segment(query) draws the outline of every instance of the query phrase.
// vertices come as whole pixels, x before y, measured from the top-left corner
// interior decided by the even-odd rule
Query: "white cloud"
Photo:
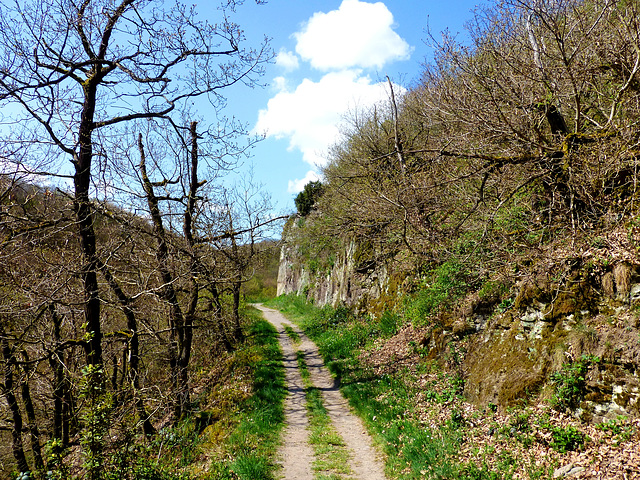
[[[297,40],[296,51],[303,59],[309,61],[314,68],[325,70],[360,67],[365,68],[380,68],[390,61],[408,59],[413,49],[393,29],[393,16],[383,2],[368,3],[357,0],[344,0],[339,8],[328,13],[318,12],[312,16],[302,31],[293,35]]]
[[[288,82],[287,82],[286,78],[282,76],[277,76],[279,77],[274,78],[272,82],[272,86],[275,90],[280,91],[286,90]]]
[[[387,99],[386,82],[373,83],[368,76],[361,76],[359,71],[347,70],[339,72],[333,72],[325,75],[318,83],[306,78],[294,91],[283,90],[270,99],[266,109],[260,110],[258,121],[253,130],[257,133],[266,133],[267,137],[289,138],[289,149],[299,149],[303,154],[303,160],[313,166],[321,166],[326,164],[327,160],[323,155],[332,144],[339,140],[339,126],[347,112],[366,107]],[[399,95],[403,90],[400,86],[395,86]]]
[[[358,0],[343,0],[339,8],[327,13],[315,13],[294,37],[297,42],[295,52],[282,48],[276,58],[276,64],[283,69],[283,76],[275,77],[272,83],[274,93],[266,108],[261,110],[253,132],[269,137],[288,140],[288,150],[300,150],[304,161],[317,170],[309,171],[303,179],[289,180],[288,188],[289,193],[297,193],[310,181],[318,179],[317,169],[327,164],[326,153],[330,146],[341,140],[339,126],[350,112],[369,109],[373,104],[388,100],[386,82],[375,83],[363,70],[370,68],[383,68],[389,61],[409,59],[412,49],[394,30],[393,15],[382,2],[370,3]],[[323,78],[306,78],[293,84],[294,79],[288,73],[305,66],[301,63],[307,62],[315,69],[324,72]],[[394,84],[395,93],[400,95],[406,90]]]
[[[289,193],[299,193],[304,189],[305,185],[312,181],[316,181],[320,180],[320,177],[315,171],[311,170],[307,172],[304,178],[300,179],[290,180],[288,182],[288,189],[287,189]]]
[[[299,67],[299,61],[297,56],[292,52],[281,49],[276,57],[275,64],[287,71],[293,71]]]

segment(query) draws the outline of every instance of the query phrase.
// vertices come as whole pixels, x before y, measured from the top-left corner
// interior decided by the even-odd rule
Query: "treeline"
[[[229,19],[239,2],[227,2],[221,23],[202,21],[195,10],[179,3],[159,9],[151,2],[86,0],[75,5],[68,2],[22,2],[3,7],[0,13],[0,107],[0,297],[0,407],[0,475],[18,474],[22,478],[166,478],[156,471],[123,467],[136,459],[141,438],[152,440],[159,429],[176,425],[193,409],[191,371],[208,366],[243,341],[240,313],[242,285],[252,277],[256,264],[266,254],[263,241],[273,224],[268,199],[247,180],[241,181],[235,171],[255,142],[243,124],[225,117],[223,90],[236,84],[254,86],[272,55],[266,44],[246,48],[242,30]],[[208,105],[208,120],[193,107]]]
[[[2,392],[8,417],[0,427],[4,430],[3,462],[11,453],[20,472],[42,472],[46,464],[71,476],[64,454],[81,445],[90,453],[85,468],[105,469],[108,463],[100,455],[113,449],[107,438],[120,439],[117,432],[142,433],[152,440],[160,428],[173,426],[194,410],[190,371],[212,367],[217,357],[236,348],[244,340],[241,325],[242,287],[248,281],[254,282],[255,269],[274,257],[275,243],[262,241],[268,224],[260,224],[257,216],[269,217],[262,196],[249,204],[236,196],[237,192],[225,191],[226,205],[206,204],[191,187],[199,180],[181,176],[172,195],[150,180],[141,148],[140,207],[135,214],[107,202],[92,202],[92,216],[99,256],[97,262],[98,296],[101,306],[100,332],[86,332],[84,285],[81,278],[85,265],[69,192],[38,187],[15,175],[4,175],[0,182],[0,235],[0,285]],[[98,353],[87,346],[99,334]],[[60,457],[60,465],[51,466],[51,455]],[[88,353],[97,355],[94,363],[87,363]],[[145,201],[149,213],[143,216]],[[185,199],[180,192],[191,192]]]
[[[512,273],[520,266],[528,264],[552,243],[568,256],[590,247],[603,231],[629,226],[638,208],[638,121],[640,117],[640,5],[636,1],[506,0],[478,9],[468,27],[469,41],[462,43],[447,34],[427,39],[435,52],[433,63],[425,65],[420,81],[404,95],[394,92],[389,81],[389,102],[355,114],[344,128],[345,139],[332,150],[330,164],[325,168],[323,189],[307,190],[303,199],[306,203],[319,191],[306,228],[309,238],[338,238],[345,232],[369,248],[372,262],[395,261],[419,272],[447,264],[472,284],[495,275]]]

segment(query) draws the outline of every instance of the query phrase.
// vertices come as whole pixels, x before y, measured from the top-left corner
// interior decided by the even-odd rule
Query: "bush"
[[[380,319],[379,324],[379,328],[380,332],[383,336],[388,337],[395,335],[398,331],[399,325],[401,324],[401,320],[397,314],[385,311]]]
[[[552,407],[558,410],[566,410],[576,408],[583,397],[585,382],[585,376],[588,370],[593,363],[599,363],[599,358],[585,355],[580,358],[580,360],[564,365],[560,371],[556,372],[551,375],[551,380],[555,388],[554,396],[551,400]]]
[[[305,216],[309,214],[322,194],[324,190],[322,183],[318,181],[307,183],[304,188],[296,197],[294,201],[298,212],[301,216]]]
[[[427,318],[438,310],[452,304],[458,298],[466,292],[468,286],[466,282],[463,265],[454,260],[450,260],[430,271],[422,289],[406,304],[405,313],[407,317],[413,324],[418,325],[424,324]]]
[[[557,427],[552,428],[552,440],[549,445],[560,453],[565,453],[582,448],[585,442],[589,440],[587,436],[574,427],[570,426],[565,428]]]

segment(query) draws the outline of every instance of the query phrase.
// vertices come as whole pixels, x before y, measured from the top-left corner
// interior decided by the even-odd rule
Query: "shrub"
[[[451,304],[455,300],[465,293],[468,287],[464,272],[463,265],[454,260],[451,260],[446,262],[429,272],[423,288],[407,303],[405,311],[408,319],[416,325],[424,324],[427,317],[444,307]]]
[[[387,311],[385,311],[380,319],[379,324],[379,329],[383,336],[387,337],[395,335],[398,331],[399,326],[401,322],[399,317],[397,314]]]
[[[562,454],[582,448],[585,442],[589,440],[587,436],[574,427],[570,426],[565,428],[559,427],[554,427],[551,432],[552,436],[552,441],[550,442],[550,446]]]
[[[301,216],[305,216],[309,214],[314,207],[318,199],[321,197],[324,190],[322,183],[318,181],[307,183],[304,188],[296,197],[294,201],[298,212]]]
[[[580,360],[564,365],[560,371],[556,372],[551,375],[551,380],[555,388],[554,396],[551,400],[551,405],[558,410],[566,410],[576,408],[583,397],[585,382],[585,376],[588,370],[593,363],[599,363],[599,358],[585,355],[580,358]]]

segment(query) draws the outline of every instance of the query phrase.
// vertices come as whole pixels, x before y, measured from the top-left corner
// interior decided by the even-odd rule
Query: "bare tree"
[[[346,140],[333,149],[333,160],[324,173],[328,181],[320,210],[333,219],[334,232],[349,230],[391,254],[404,247],[429,262],[448,256],[465,244],[484,248],[497,263],[514,260],[506,249],[496,256],[490,244],[506,244],[497,237],[534,248],[556,228],[571,228],[574,240],[592,231],[592,227],[602,221],[614,202],[622,201],[628,213],[634,206],[637,165],[636,142],[632,126],[637,115],[638,71],[640,64],[640,33],[636,3],[607,1],[506,0],[480,9],[470,25],[471,45],[462,44],[446,33],[441,40],[429,40],[436,50],[435,63],[425,66],[421,84],[402,97],[391,95],[391,109],[380,105],[368,112],[356,112],[345,129]]]
[[[23,416],[16,396],[15,387],[16,360],[15,353],[12,349],[7,339],[7,334],[3,325],[6,320],[0,321],[0,352],[2,355],[3,377],[3,381],[0,385],[2,389],[2,393],[8,404],[12,419],[12,451],[18,467],[23,472],[28,471],[29,467],[24,450],[22,436]]]
[[[224,105],[223,89],[236,84],[256,85],[264,63],[271,59],[266,40],[256,49],[245,49],[243,31],[230,20],[230,14],[242,1],[224,2],[219,23],[201,22],[194,7],[179,3],[161,8],[152,0],[111,0],[51,1],[0,1],[0,105],[4,111],[0,123],[0,150],[3,180],[19,176],[57,186],[64,192],[70,183],[72,192],[54,194],[66,208],[43,216],[8,198],[18,190],[2,181],[0,194],[10,200],[0,214],[0,228],[9,234],[0,247],[3,260],[10,259],[17,242],[39,242],[35,235],[45,233],[48,240],[71,243],[76,252],[63,250],[63,259],[53,258],[48,247],[23,249],[19,254],[30,258],[25,265],[41,267],[21,279],[19,262],[14,261],[8,272],[21,293],[7,296],[14,314],[21,309],[30,314],[26,319],[49,318],[49,322],[29,324],[30,345],[40,349],[17,358],[11,343],[18,337],[9,332],[0,336],[12,353],[7,359],[12,379],[18,365],[50,364],[54,404],[53,436],[68,439],[73,410],[67,372],[80,373],[74,366],[76,348],[83,348],[90,384],[100,390],[105,388],[105,347],[113,359],[122,342],[128,355],[113,362],[112,377],[114,389],[128,376],[135,392],[139,387],[139,325],[135,314],[142,289],[135,291],[123,278],[131,273],[122,252],[125,245],[133,252],[142,247],[124,234],[110,237],[100,228],[111,207],[103,202],[119,188],[112,179],[122,164],[114,155],[131,125],[143,121],[165,122],[171,129],[172,117],[181,115],[197,99],[207,100],[217,114]],[[100,476],[100,440],[95,434],[86,442],[97,460],[89,469],[91,479]],[[115,326],[124,319],[125,331],[105,331],[104,324]],[[182,361],[188,363],[188,342],[185,338]],[[29,396],[24,389],[23,402],[29,416]],[[137,402],[140,419],[145,418],[144,403]],[[38,293],[34,279],[48,286]],[[38,434],[27,417],[33,439]],[[190,327],[183,325],[177,330],[183,335]],[[82,324],[84,335],[76,330]],[[25,307],[24,296],[31,298]]]
[[[100,321],[100,302],[97,275],[99,268],[91,198],[92,183],[96,178],[95,168],[105,171],[108,154],[106,146],[113,129],[130,121],[145,118],[165,118],[184,103],[200,96],[219,103],[218,91],[236,83],[255,84],[260,67],[269,57],[264,44],[257,51],[241,48],[242,32],[226,18],[219,25],[198,21],[195,8],[179,4],[165,11],[154,8],[151,1],[123,0],[115,3],[107,0],[85,0],[77,4],[70,2],[17,2],[10,4],[3,2],[0,15],[0,46],[4,52],[0,72],[0,98],[4,104],[13,104],[23,114],[12,118],[12,126],[26,124],[25,129],[17,136],[13,131],[5,140],[15,145],[47,148],[53,146],[71,162],[77,230],[83,258],[82,276],[85,299],[84,311],[86,327],[90,337],[85,346],[88,365],[102,364],[102,331]],[[232,9],[236,2],[226,2]]]
[[[240,323],[240,287],[244,281],[255,249],[255,239],[266,226],[279,219],[269,217],[267,204],[259,204],[231,191],[223,185],[222,179],[256,139],[238,143],[237,138],[244,128],[232,122],[214,131],[197,132],[197,122],[191,121],[188,127],[176,127],[174,136],[159,136],[157,132],[150,132],[147,138],[152,144],[149,153],[143,144],[143,134],[138,135],[139,163],[139,183],[142,187],[156,245],[156,263],[158,286],[154,289],[168,308],[169,356],[172,386],[176,394],[173,417],[178,419],[189,409],[189,368],[195,328],[202,327],[203,311],[212,306],[214,321],[213,326],[227,348],[243,339]],[[228,290],[232,297],[232,326],[227,328],[220,295]],[[260,214],[265,219],[258,221]],[[209,292],[201,297],[203,291]]]

